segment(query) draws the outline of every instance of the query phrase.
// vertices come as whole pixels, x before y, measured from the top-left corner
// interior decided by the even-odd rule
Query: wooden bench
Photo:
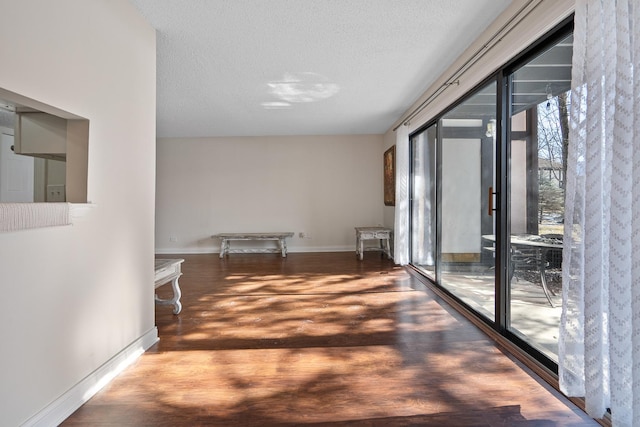
[[[155,259],[155,289],[170,282],[173,289],[173,297],[170,299],[161,299],[155,294],[155,302],[160,305],[173,305],[173,314],[179,314],[183,305],[180,303],[181,292],[178,280],[181,275],[181,264],[185,261],[182,259]]]
[[[268,232],[266,233],[221,233],[213,235],[212,237],[221,239],[220,259],[223,258],[226,253],[281,253],[282,257],[286,257],[287,253],[286,238],[294,236],[294,232]],[[279,247],[275,248],[230,248],[230,240],[247,241],[263,241],[270,240],[277,241]]]

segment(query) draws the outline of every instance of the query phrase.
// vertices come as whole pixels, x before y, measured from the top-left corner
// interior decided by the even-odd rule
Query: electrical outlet
[[[65,185],[48,185],[47,187],[46,202],[65,202]]]
[[[177,242],[177,240],[178,240],[176,236],[170,236],[169,239],[170,242]]]

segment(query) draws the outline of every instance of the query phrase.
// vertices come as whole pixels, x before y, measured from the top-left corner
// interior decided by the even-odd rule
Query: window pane
[[[435,281],[436,231],[436,142],[436,124],[416,136],[412,140],[413,167],[412,198],[412,224],[411,257],[412,264],[420,269]]]
[[[509,330],[557,362],[557,341],[561,309],[561,276],[564,203],[564,179],[566,167],[566,152],[568,144],[568,106],[571,75],[572,37],[569,36],[527,63],[510,76],[512,96],[511,110],[510,161],[510,199],[509,286],[510,308]]]
[[[495,82],[482,89],[444,116],[440,122],[441,154],[441,192],[440,207],[441,229],[440,260],[440,284],[491,321],[495,319],[495,279],[494,216],[489,211],[489,194],[495,185],[495,130],[496,108],[496,86]]]

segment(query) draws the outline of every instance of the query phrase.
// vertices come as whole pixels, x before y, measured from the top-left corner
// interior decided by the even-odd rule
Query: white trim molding
[[[212,248],[179,247],[181,248],[156,248],[155,253],[159,255],[178,255],[182,254],[186,255],[191,254],[219,254],[220,250],[220,247]],[[302,246],[294,247],[288,246],[287,253],[327,252],[346,252],[355,251],[355,236],[354,239],[354,244],[346,246]]]
[[[125,348],[62,395],[25,422],[22,426],[46,427],[60,424],[68,417],[85,403],[119,374],[136,360],[149,348],[159,340],[157,326],[153,328]]]
[[[0,231],[7,232],[36,228],[56,226],[62,226],[71,224],[69,213],[69,203],[0,203]]]
[[[9,232],[56,226],[62,226],[71,225],[85,216],[95,204],[67,203],[52,203],[0,203],[0,232]]]

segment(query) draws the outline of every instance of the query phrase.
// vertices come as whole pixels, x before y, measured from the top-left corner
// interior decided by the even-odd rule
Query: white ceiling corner
[[[392,125],[428,87],[480,34],[509,5],[510,0],[156,0],[130,0],[157,31],[157,132],[159,137],[352,134],[382,134]]]

